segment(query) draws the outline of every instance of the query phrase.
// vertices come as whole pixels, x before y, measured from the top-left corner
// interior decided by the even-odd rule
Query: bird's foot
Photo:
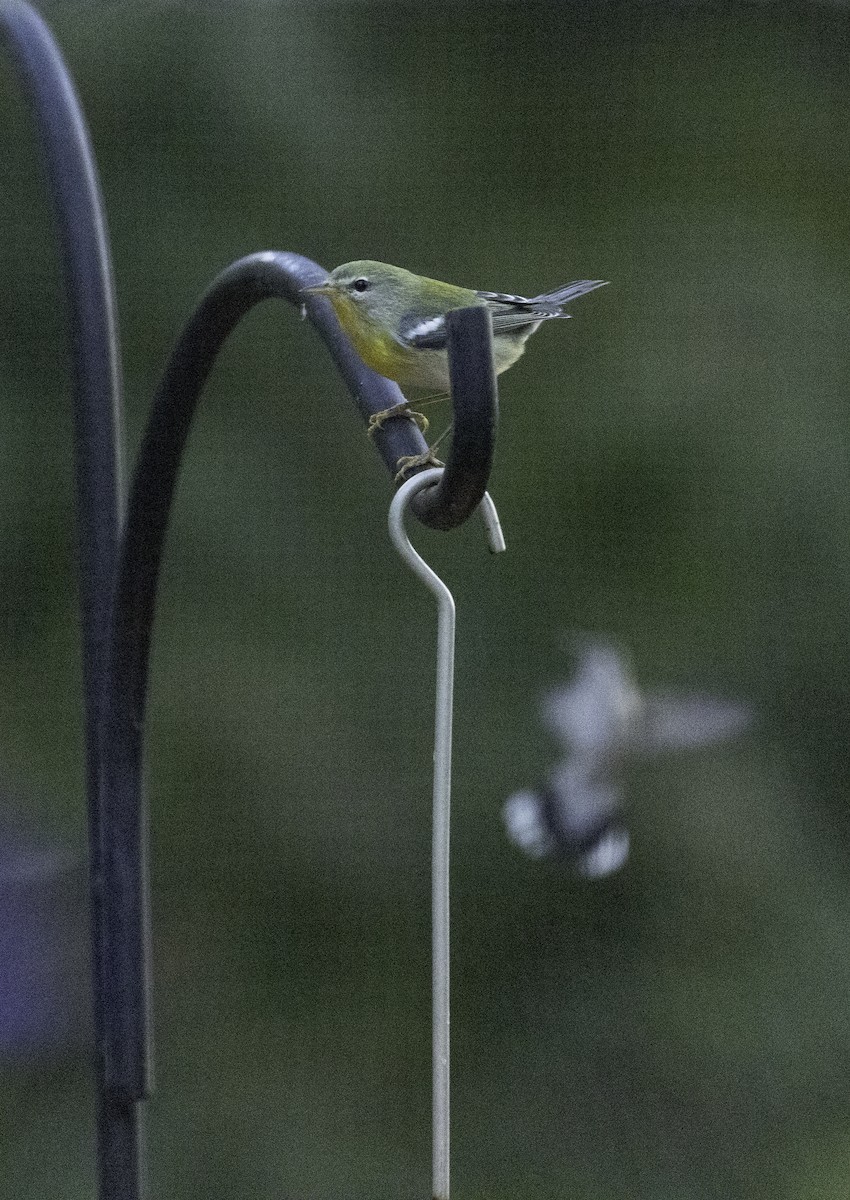
[[[397,417],[405,416],[415,421],[418,427],[423,434],[427,431],[430,423],[423,413],[411,409],[409,402],[402,402],[398,404],[370,415],[368,423],[367,433],[369,437],[373,437],[377,430],[381,429],[387,420]]]
[[[418,455],[399,457],[396,465],[398,470],[393,482],[401,484],[407,477],[409,472],[420,467],[430,466],[435,467],[442,467],[446,465],[434,455],[431,448]]]

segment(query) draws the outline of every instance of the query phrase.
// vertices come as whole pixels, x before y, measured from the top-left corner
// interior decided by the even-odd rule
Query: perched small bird
[[[497,375],[511,367],[523,353],[526,341],[544,321],[571,316],[562,310],[567,303],[605,284],[605,280],[577,281],[533,298],[463,288],[419,276],[397,266],[363,259],[338,266],[323,284],[304,289],[306,293],[327,296],[341,325],[363,361],[376,372],[398,383],[403,388],[430,392],[419,405],[449,395],[449,372],[445,315],[450,311],[471,306],[485,306],[492,316],[494,365]],[[418,420],[424,432],[428,423],[421,414],[412,412],[409,400],[370,417],[370,434],[390,417],[408,415]]]
[[[541,788],[516,792],[504,804],[503,815],[509,838],[534,858],[559,857],[569,862],[577,873],[592,878],[613,873],[625,863],[629,850],[629,835],[623,817],[625,768],[631,759],[731,741],[752,723],[753,711],[743,703],[701,693],[641,692],[622,653],[603,640],[586,639],[580,647],[578,667],[572,683],[547,693],[541,706],[542,721],[566,751]]]

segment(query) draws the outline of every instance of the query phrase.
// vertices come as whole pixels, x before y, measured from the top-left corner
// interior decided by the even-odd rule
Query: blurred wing
[[[754,714],[751,708],[742,702],[730,701],[709,695],[693,694],[669,694],[653,693],[646,697],[642,732],[638,747],[646,752],[658,752],[713,744],[734,739],[752,724]]]

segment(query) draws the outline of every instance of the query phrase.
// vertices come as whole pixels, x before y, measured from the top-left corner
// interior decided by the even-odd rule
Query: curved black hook
[[[100,793],[101,721],[113,585],[121,520],[121,411],[122,387],[111,260],[99,182],[84,117],[69,73],[50,30],[30,5],[23,2],[0,2],[0,29],[36,118],[57,229],[69,319],[73,368],[74,447],[80,592],[88,828],[93,999],[98,1105],[98,1193],[103,1200],[135,1200],[141,1193],[138,1098],[119,1097],[108,1088],[104,1035],[107,1002],[105,982],[112,968],[104,957],[103,918],[114,899],[107,894],[103,868],[104,850],[111,835],[106,825]]]
[[[145,851],[146,825],[142,784],[143,746],[149,656],[160,564],[183,452],[200,395],[221,346],[241,318],[258,302],[276,296],[303,307],[327,345],[364,418],[404,400],[397,386],[369,369],[351,347],[326,299],[302,294],[304,289],[324,280],[327,273],[313,261],[292,253],[262,252],[240,259],[222,272],[204,296],[176,342],[155,398],[132,480],[124,538],[120,549],[111,635],[101,763],[103,802],[113,834],[104,865],[109,891],[116,899],[106,916],[105,944],[108,961],[115,964],[108,983],[112,990],[107,1010],[111,1018],[106,1034],[109,1085],[126,1098],[144,1096],[148,1089],[148,955]],[[455,437],[443,480],[423,494],[418,517],[436,528],[452,528],[474,511],[484,493],[492,459],[496,400],[489,314],[481,307],[450,313],[449,337],[451,377],[455,402]],[[377,446],[393,474],[401,455],[421,453],[426,444],[415,424],[407,418],[388,421],[376,435]]]
[[[497,389],[492,346],[492,322],[489,311],[482,305],[448,312],[446,318],[451,390],[454,418],[453,436],[442,478],[436,486],[418,493],[411,502],[411,509],[422,523],[437,529],[448,530],[462,523],[479,505],[485,493],[493,461],[497,418]]]

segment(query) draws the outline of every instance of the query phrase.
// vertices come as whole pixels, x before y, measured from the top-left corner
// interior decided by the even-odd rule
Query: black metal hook
[[[93,1009],[97,1087],[98,1175],[100,1200],[136,1200],[142,1194],[138,1097],[120,1097],[110,1091],[106,1077],[106,982],[112,969],[104,957],[103,918],[113,900],[107,893],[103,862],[111,835],[101,803],[100,779],[102,712],[113,585],[121,521],[121,414],[122,388],[112,269],[100,187],[88,132],[71,77],[52,34],[31,5],[21,2],[0,3],[0,29],[36,118],[57,228],[72,344],[74,439],[88,822]]]
[[[412,510],[422,523],[437,529],[448,530],[462,523],[478,507],[485,492],[493,461],[498,410],[497,389],[492,346],[492,321],[488,310],[481,305],[448,312],[446,318],[451,390],[454,419],[453,435],[443,476],[437,486],[419,493],[411,503]]]
[[[263,298],[280,297],[304,308],[330,351],[364,418],[404,400],[396,385],[370,371],[351,348],[326,300],[302,295],[304,288],[323,281],[327,272],[305,257],[279,252],[258,253],[227,267],[207,292],[177,341],[156,396],[133,478],[125,530],[119,547],[121,525],[120,420],[121,384],[111,265],[97,174],[82,113],[59,49],[39,15],[22,0],[1,0],[0,24],[37,116],[56,213],[69,304],[74,364],[75,444],[89,816],[91,917],[98,1088],[98,1163],[100,1200],[138,1200],[141,1190],[139,1104],[150,1090],[147,859],[142,767],[148,661],[159,568],[182,455],[197,402],[218,351],[241,317]],[[420,494],[414,512],[427,525],[445,530],[464,522],[483,497],[492,460],[497,406],[489,314],[480,306],[448,314],[449,348],[455,433],[441,483]],[[375,444],[393,475],[400,457],[422,454],[427,445],[412,420],[394,419],[375,434]]]

